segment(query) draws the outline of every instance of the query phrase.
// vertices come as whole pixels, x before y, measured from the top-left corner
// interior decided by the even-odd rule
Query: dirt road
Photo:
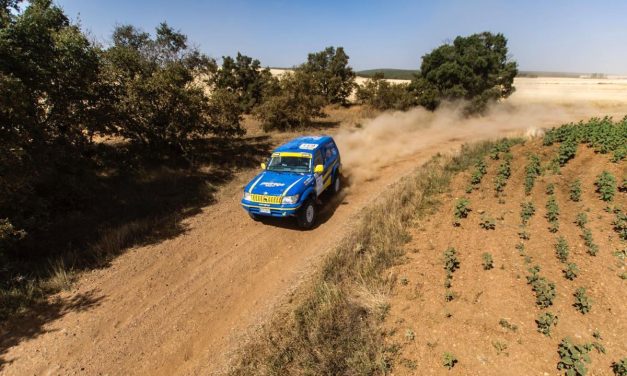
[[[242,186],[256,171],[244,171],[219,191],[217,203],[203,209],[202,213],[187,220],[188,231],[182,235],[159,244],[132,249],[115,260],[109,268],[98,270],[82,276],[73,292],[61,297],[89,296],[94,303],[80,310],[73,310],[44,325],[45,331],[8,349],[2,358],[7,362],[0,373],[8,375],[47,375],[64,374],[109,375],[148,374],[152,375],[207,374],[220,371],[227,362],[230,352],[240,344],[245,333],[266,320],[277,306],[286,302],[291,291],[310,275],[322,258],[347,231],[361,209],[394,182],[437,152],[447,152],[475,139],[520,133],[530,127],[541,125],[540,120],[507,122],[500,116],[464,123],[448,115],[429,115],[422,112],[411,112],[403,115],[390,115],[364,123],[363,128],[340,129],[336,131],[339,146],[345,156],[347,172],[355,171],[354,184],[346,189],[341,200],[326,205],[321,222],[314,230],[304,232],[281,222],[258,223],[251,221],[239,206]]]

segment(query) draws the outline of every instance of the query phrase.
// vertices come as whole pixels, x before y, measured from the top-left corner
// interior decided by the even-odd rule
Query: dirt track
[[[116,259],[110,268],[96,271],[83,276],[72,293],[61,297],[88,296],[94,303],[84,309],[71,311],[44,326],[45,332],[8,349],[3,357],[7,362],[1,372],[7,375],[46,374],[142,374],[161,375],[184,374],[206,374],[219,371],[226,364],[230,352],[237,348],[246,332],[264,321],[277,306],[286,302],[290,292],[309,276],[321,259],[346,232],[361,209],[394,182],[436,153],[453,150],[464,142],[479,138],[511,134],[539,124],[528,123],[505,123],[489,128],[490,132],[475,132],[483,122],[445,132],[442,124],[436,122],[434,128],[420,126],[415,133],[404,136],[424,140],[416,147],[371,163],[376,170],[375,180],[370,176],[347,188],[341,202],[327,204],[320,225],[312,231],[303,232],[281,222],[255,223],[239,207],[241,188],[256,171],[243,172],[221,190],[216,204],[207,207],[198,215],[186,221],[188,229],[185,234],[158,244],[134,249]],[[340,148],[346,156],[357,148],[349,136],[343,149],[341,133],[339,139]],[[361,152],[378,152],[363,145]],[[339,133],[347,132],[340,127]]]

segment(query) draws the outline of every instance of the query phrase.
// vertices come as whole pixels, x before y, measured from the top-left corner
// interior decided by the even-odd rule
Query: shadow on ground
[[[113,259],[130,247],[160,242],[179,235],[186,230],[183,220],[200,212],[202,208],[213,203],[215,193],[220,186],[230,181],[239,170],[256,166],[270,153],[272,141],[268,135],[233,140],[207,139],[198,142],[187,151],[185,158],[172,159],[143,156],[136,150],[126,150],[124,145],[98,145],[89,165],[76,166],[69,162],[67,171],[57,169],[44,190],[38,192],[39,198],[53,208],[45,226],[29,231],[29,238],[9,258],[10,264],[0,266],[0,371],[7,349],[44,332],[45,324],[72,311],[89,309],[106,297],[76,296],[66,301],[60,300],[51,301],[50,294],[59,291],[62,286],[50,286],[56,281],[65,282],[58,274],[66,269],[81,271],[108,266]]]

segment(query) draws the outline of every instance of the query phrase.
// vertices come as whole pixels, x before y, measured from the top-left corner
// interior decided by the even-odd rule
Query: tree
[[[210,82],[215,88],[228,90],[235,93],[237,97],[237,101],[244,113],[249,113],[254,107],[262,102],[265,88],[269,83],[272,78],[269,68],[262,69],[260,61],[238,53],[235,59],[229,56],[223,57],[223,62],[222,67],[211,77]]]
[[[309,54],[307,61],[300,68],[305,72],[311,74],[315,82],[315,86],[316,94],[321,95],[329,103],[335,103],[346,104],[349,97],[354,87],[355,74],[350,66],[348,66],[349,57],[344,51],[343,47],[328,47],[324,50],[319,52]]]
[[[391,109],[404,111],[416,105],[415,97],[410,93],[408,84],[393,84],[385,80],[383,73],[377,73],[362,86],[358,86],[356,94],[357,100],[380,110],[387,110]]]
[[[318,83],[312,75],[300,69],[297,69],[293,72],[288,72],[283,75],[280,80],[276,81],[273,85],[269,85],[266,98],[262,104],[255,108],[253,112],[254,116],[263,123],[264,130],[276,129],[281,130],[287,130],[299,127],[310,125],[313,118],[325,116],[321,109],[325,103],[325,98],[317,93],[315,89]]]
[[[162,23],[156,30],[155,38],[128,25],[116,28],[113,35],[113,45],[104,54],[106,65],[106,81],[115,87],[115,120],[110,129],[112,133],[121,135],[135,144],[157,153],[185,152],[187,142],[211,133],[227,137],[241,135],[244,131],[240,124],[241,109],[237,105],[236,97],[219,90],[210,95],[206,93],[198,77],[209,76],[215,73],[217,69],[216,62],[196,50],[188,47],[186,36]]]
[[[466,113],[479,113],[485,110],[489,102],[508,97],[514,92],[513,80],[517,73],[517,63],[508,59],[507,39],[501,34],[493,34],[489,32],[484,32],[466,37],[457,36],[452,44],[444,44],[423,57],[420,74],[412,83],[412,89],[418,98],[418,102],[429,109],[435,109],[442,100],[455,100],[462,99],[469,102],[465,109]]]

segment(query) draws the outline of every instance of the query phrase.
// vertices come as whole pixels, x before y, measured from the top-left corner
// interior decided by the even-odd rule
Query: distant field
[[[532,78],[541,77],[572,78],[593,78],[597,79],[610,78],[614,78],[613,76],[609,76],[603,73],[587,73],[565,72],[537,71],[519,71],[518,77],[528,77]],[[396,79],[411,80],[414,76],[414,75],[419,73],[419,70],[403,69],[379,68],[377,69],[372,69],[359,71],[355,73],[361,77],[369,78],[380,72],[383,73],[385,78],[390,79]]]
[[[380,72],[383,73],[385,78],[390,79],[394,79],[411,80],[414,76],[414,75],[419,73],[419,70],[397,69],[393,69],[381,68],[383,69],[378,69],[364,70],[356,72],[358,76],[367,78],[371,77]]]

